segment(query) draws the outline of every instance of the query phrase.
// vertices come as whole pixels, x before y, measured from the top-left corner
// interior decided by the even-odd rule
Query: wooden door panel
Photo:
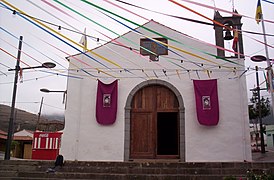
[[[158,87],[157,90],[157,101],[156,99],[157,105],[157,110],[165,110],[174,109],[178,109],[178,101],[174,93],[170,90],[164,87]]]
[[[164,154],[164,157],[169,157],[168,153],[157,153],[157,137],[157,112],[178,112],[179,103],[175,94],[169,89],[163,86],[157,85],[152,85],[143,88],[136,92],[133,98],[131,106],[132,107],[131,111],[130,134],[130,159],[143,159],[162,158]],[[175,152],[170,153],[174,159],[178,157],[177,153]],[[178,123],[176,127],[179,127]],[[163,140],[160,141],[165,143]]]
[[[131,141],[130,139],[131,144],[130,148],[131,154],[131,158],[152,158],[154,157],[154,153],[153,132],[153,127],[152,114],[150,113],[133,113],[131,117],[132,117],[131,122]]]
[[[151,110],[155,109],[155,96],[152,94],[156,93],[156,89],[155,86],[151,86],[153,87],[147,87],[138,91],[133,98],[132,104],[132,108],[135,109],[150,111],[153,111]]]

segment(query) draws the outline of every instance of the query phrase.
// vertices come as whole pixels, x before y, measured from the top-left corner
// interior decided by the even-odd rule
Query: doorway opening
[[[178,113],[176,112],[158,112],[157,115],[157,155],[163,156],[167,155],[170,156],[175,155],[175,156],[179,155],[179,138],[178,134],[179,130],[178,121]]]
[[[125,161],[144,159],[179,160],[185,163],[185,112],[183,100],[180,92],[171,84],[165,81],[160,80],[151,80],[142,82],[131,91],[128,97],[125,108],[125,149],[124,155]]]

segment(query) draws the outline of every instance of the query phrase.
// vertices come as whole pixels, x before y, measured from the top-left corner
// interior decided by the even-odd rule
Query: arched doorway
[[[138,159],[180,159],[181,161],[185,161],[185,136],[184,109],[182,97],[177,89],[172,85],[164,81],[158,80],[151,80],[140,84],[133,89],[128,98],[125,109],[125,160]]]

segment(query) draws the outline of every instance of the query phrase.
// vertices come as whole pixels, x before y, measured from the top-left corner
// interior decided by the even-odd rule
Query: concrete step
[[[274,174],[274,162],[262,163],[241,162],[229,163],[222,163],[218,162],[214,163],[200,163],[166,162],[88,162],[66,161],[64,166],[60,168],[54,173],[46,173],[47,169],[54,165],[54,161],[10,161],[0,161],[0,179],[60,179],[115,179],[119,180],[134,179],[150,180],[159,179],[167,180],[172,179],[188,179],[193,180],[206,179],[215,180],[230,176],[234,176],[240,178],[245,178],[248,170],[251,170],[257,174],[261,174],[265,172],[268,174]]]
[[[29,172],[20,172],[19,174],[18,172],[18,177],[8,177],[4,179],[12,179],[20,177],[20,179],[31,179],[29,178],[36,179],[77,179],[108,180],[160,180],[175,180],[179,179],[190,180],[219,180],[223,179],[223,175],[193,175],[165,174],[114,174],[106,173],[108,174],[102,173],[67,173],[57,172],[53,173]]]

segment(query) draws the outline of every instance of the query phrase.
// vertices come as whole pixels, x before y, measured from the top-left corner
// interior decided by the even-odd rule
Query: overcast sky
[[[12,56],[17,56],[18,38],[23,35],[23,42],[21,60],[31,66],[37,66],[44,62],[55,62],[57,65],[54,71],[43,72],[39,70],[27,70],[23,71],[23,82],[18,84],[16,103],[16,107],[33,113],[38,113],[41,99],[44,96],[44,104],[42,110],[42,114],[49,113],[64,113],[64,107],[62,103],[63,93],[54,93],[46,94],[39,91],[42,87],[52,90],[66,90],[67,77],[62,75],[67,73],[68,63],[65,57],[79,52],[56,38],[18,15],[13,15],[12,11],[10,11],[0,4],[0,45],[2,49],[0,52],[0,104],[11,105],[14,76],[14,72],[7,70],[14,67],[17,61]],[[113,38],[118,36],[114,34],[71,11],[65,8],[53,0],[8,0],[6,1],[18,8],[30,16],[43,20],[43,23],[76,42],[80,41],[82,35],[78,33],[70,31],[83,31],[86,27],[86,33],[94,37],[102,39],[99,43],[88,37],[88,48],[91,49],[109,40],[98,32],[101,32]],[[115,13],[139,24],[147,23],[147,19],[152,19],[171,28],[194,37],[213,44],[215,43],[214,34],[214,30],[212,26],[198,24],[143,10],[120,3],[114,0],[108,0],[114,3],[138,14],[146,18],[139,17],[131,13],[116,7],[103,0],[92,0],[91,2],[103,8]],[[254,18],[256,10],[257,0],[235,0],[234,2],[230,0],[201,0],[197,2],[230,11],[234,8],[241,14],[248,16],[242,18],[243,30],[262,33],[262,26],[257,24]],[[60,0],[60,1],[79,13],[86,16],[95,22],[116,32],[121,35],[129,31],[129,29],[113,21],[97,11],[97,9],[84,3],[79,0]],[[126,2],[140,6],[158,12],[209,22],[211,22],[178,6],[167,0],[127,0]],[[258,54],[265,55],[264,45],[254,40],[264,41],[262,36],[245,33],[243,36],[244,40],[244,50],[246,55],[251,56]],[[264,18],[274,22],[274,0],[269,0],[273,3],[269,3],[262,1],[262,7]],[[210,18],[213,18],[214,10],[178,0],[182,4]],[[247,71],[248,85],[248,89],[253,88],[255,83],[255,75],[254,71]],[[266,33],[271,34],[274,29],[274,24],[265,21]],[[267,37],[268,44],[274,46],[274,36]],[[246,66],[253,68],[256,65],[246,58]],[[274,58],[274,53],[273,48],[268,47],[270,58]],[[256,64],[262,68],[266,68],[266,62]],[[219,12],[224,16],[230,16],[230,14]],[[22,62],[20,67],[27,67]],[[131,24],[125,23],[133,28],[136,28]],[[226,47],[232,47],[227,42]],[[61,26],[61,30],[58,30],[58,26]]]

